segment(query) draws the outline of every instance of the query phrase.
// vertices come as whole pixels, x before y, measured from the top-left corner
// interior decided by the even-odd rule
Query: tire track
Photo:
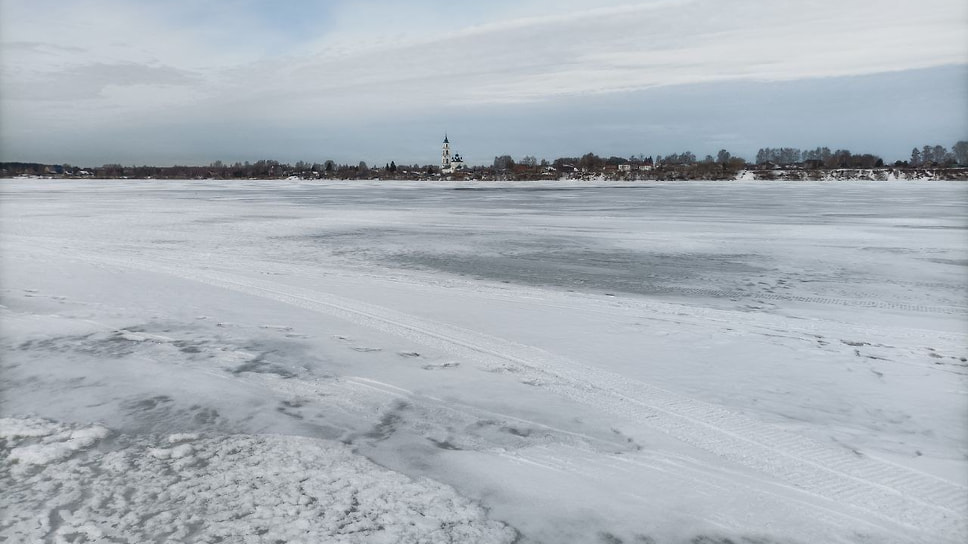
[[[851,307],[856,307],[949,315],[968,315],[968,308],[952,306],[937,306],[875,300],[855,299],[845,299],[833,297],[790,295],[771,293],[755,293],[740,291],[717,290],[701,288],[656,286],[649,291],[658,295],[682,295],[713,298],[767,300],[794,302]]]
[[[639,456],[619,455],[593,456],[585,452],[567,449],[565,455],[546,446],[538,446],[527,450],[503,453],[503,457],[554,471],[579,474],[590,479],[600,480],[607,478],[635,479],[644,471],[651,472],[648,482],[659,481],[660,488],[667,486],[673,490],[687,481],[689,489],[702,495],[709,492],[717,494],[735,494],[738,488],[767,502],[772,514],[769,524],[778,523],[785,528],[804,521],[804,510],[809,511],[809,529],[822,535],[826,528],[849,527],[858,535],[871,531],[884,530],[876,521],[866,516],[846,511],[839,505],[793,493],[776,482],[756,477],[752,483],[749,475],[710,466],[691,458],[650,452]],[[743,523],[735,521],[740,517],[725,515],[720,521],[727,523],[723,527],[739,532],[766,531],[768,527],[754,528],[748,519]],[[884,542],[921,543],[920,535],[915,531],[895,530]],[[835,534],[825,534],[823,542],[854,542]],[[695,517],[695,521],[700,524],[709,518]],[[649,497],[642,497],[642,501],[648,503]],[[596,470],[587,470],[592,465]]]

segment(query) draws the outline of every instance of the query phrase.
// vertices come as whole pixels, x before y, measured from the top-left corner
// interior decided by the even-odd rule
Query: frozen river
[[[963,542],[968,528],[968,185],[940,182],[578,184],[0,180],[0,456],[0,500],[11,506],[0,520],[0,536],[11,540],[230,541],[246,534],[254,542],[617,542],[658,543]]]

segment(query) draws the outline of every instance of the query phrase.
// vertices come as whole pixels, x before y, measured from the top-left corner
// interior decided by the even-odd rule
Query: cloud
[[[566,96],[623,92],[654,87],[731,80],[781,81],[885,72],[968,62],[964,10],[942,0],[926,0],[914,14],[905,12],[906,3],[886,2],[875,11],[864,1],[814,2],[813,6],[790,2],[719,2],[692,0],[614,6],[496,21],[454,29],[445,28],[395,40],[340,45],[288,61],[286,66],[259,72],[268,76],[263,95],[278,99],[284,116],[290,89],[299,89],[294,100],[306,99],[304,89],[316,89],[322,98],[319,110],[323,116],[350,112],[385,111],[388,103],[407,109],[541,101]]]
[[[271,126],[347,126],[442,115],[459,116],[466,110],[561,104],[573,98],[622,95],[666,87],[737,82],[801,81],[968,64],[968,5],[961,0],[884,0],[873,6],[867,0],[594,0],[497,0],[469,5],[442,0],[354,0],[274,2],[255,0],[196,2],[188,0],[125,2],[118,0],[0,0],[0,31],[3,65],[0,75],[0,130],[8,141],[20,131],[57,131],[66,121],[102,130],[134,125],[149,129],[182,121],[224,126],[230,121]]]
[[[78,47],[65,46],[48,43],[25,41],[17,42],[3,42],[3,50],[12,53],[20,53],[50,55],[54,55],[66,53],[85,53],[85,49]]]
[[[526,154],[549,159],[593,152],[606,155],[665,154],[690,150],[701,157],[723,148],[750,159],[759,147],[785,146],[811,148],[821,145],[875,153],[890,161],[907,157],[912,147],[928,143],[949,146],[966,136],[968,81],[964,67],[947,67],[872,75],[779,82],[738,81],[656,88],[625,93],[565,97],[554,101],[473,107],[382,118],[376,117],[320,122],[308,116],[301,121],[275,122],[270,118],[256,120],[242,116],[215,119],[173,117],[153,124],[146,130],[142,123],[122,123],[109,127],[76,126],[62,122],[60,131],[20,129],[16,140],[0,140],[4,160],[32,160],[89,165],[119,162],[125,164],[206,164],[217,159],[230,162],[262,159],[353,162],[364,160],[370,164],[435,163],[443,130],[449,130],[452,144],[472,164],[490,163],[495,155],[512,154],[516,159]]]
[[[111,87],[154,86],[188,86],[200,80],[196,73],[167,66],[152,66],[128,62],[120,63],[96,63],[71,67],[59,72],[37,73],[30,74],[30,79],[18,79],[5,86],[5,99],[13,101],[19,100],[36,101],[65,101],[88,100],[106,97],[105,90]]]

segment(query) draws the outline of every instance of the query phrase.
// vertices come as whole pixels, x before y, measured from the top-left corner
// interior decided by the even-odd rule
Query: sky
[[[968,140],[968,3],[963,0],[499,0],[328,0],[0,0],[0,160],[94,166],[107,163],[167,165],[260,160],[424,164],[438,162],[444,132],[469,164],[489,164],[497,154],[551,159],[593,152],[603,156],[662,155],[689,150],[701,157],[725,149],[751,159],[760,147],[842,148],[878,154],[889,160],[907,158],[912,147]]]

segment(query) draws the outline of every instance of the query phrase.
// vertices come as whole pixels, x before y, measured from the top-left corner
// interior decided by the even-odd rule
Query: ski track
[[[713,468],[690,459],[652,454],[644,456],[645,460],[620,455],[593,456],[586,452],[569,449],[564,452],[551,450],[543,445],[525,452],[502,453],[501,456],[513,461],[563,473],[578,473],[589,479],[601,480],[605,476],[618,475],[627,478],[634,478],[644,470],[652,473],[650,480],[658,479],[664,487],[675,488],[687,481],[691,490],[698,493],[733,494],[738,488],[752,492],[754,496],[766,495],[772,499],[771,507],[778,510],[778,515],[795,519],[803,514],[803,510],[810,510],[810,518],[815,526],[840,527],[847,526],[858,532],[881,528],[863,515],[852,515],[848,512],[836,509],[837,505],[821,505],[820,501],[797,497],[765,478],[756,478],[758,486],[748,485],[749,474],[724,474],[720,467]],[[749,526],[725,514],[715,523],[722,528],[742,533],[750,530]],[[825,542],[852,542],[854,540],[827,534]],[[709,519],[676,513],[693,519],[698,525]],[[909,535],[910,540],[895,534],[904,541],[917,542],[917,536]],[[649,503],[649,497],[636,496],[641,502]],[[582,467],[594,467],[594,470],[586,470]]]
[[[535,348],[447,324],[435,322],[393,310],[313,290],[208,269],[204,270],[146,260],[116,258],[62,251],[55,254],[97,264],[161,273],[300,307],[411,340],[494,369],[513,367],[521,373],[522,381],[637,423],[645,423],[679,440],[780,481],[788,487],[861,512],[898,532],[919,534],[935,542],[961,542],[968,536],[968,522],[964,519],[968,506],[968,488],[895,464],[827,447],[811,440],[708,404],[603,370],[589,367]]]

